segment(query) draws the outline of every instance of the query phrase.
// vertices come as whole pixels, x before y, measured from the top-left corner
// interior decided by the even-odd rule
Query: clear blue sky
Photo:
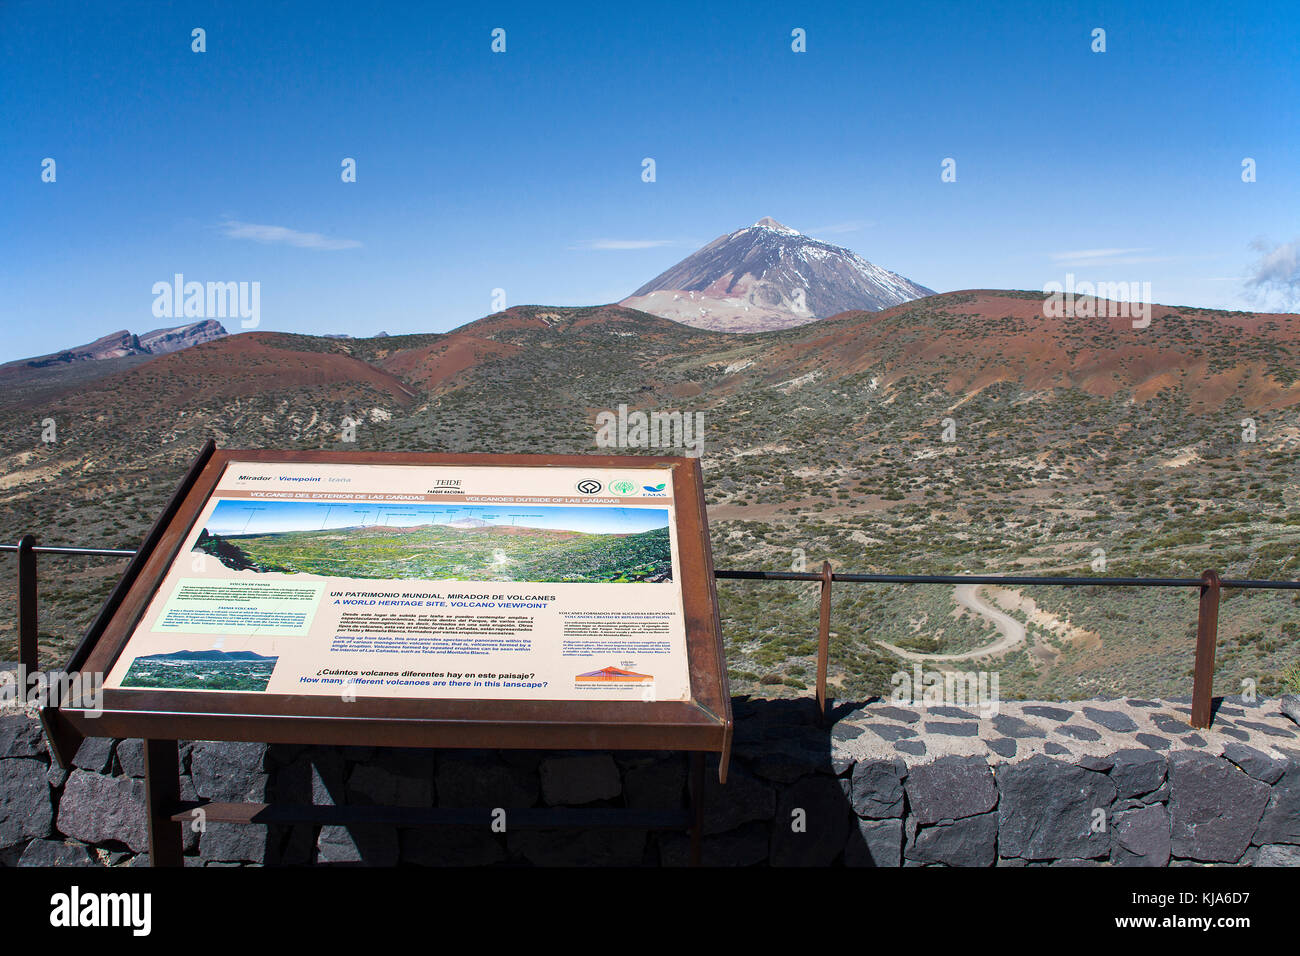
[[[363,504],[316,502],[223,500],[218,503],[206,525],[209,532],[219,534],[266,533],[377,525],[400,527],[440,524],[471,517],[495,524],[594,533],[630,534],[668,527],[668,513],[665,509],[605,507],[431,505],[417,504]]]
[[[1094,281],[1150,281],[1156,302],[1246,308],[1262,254],[1269,252],[1275,307],[1294,303],[1300,186],[1299,4],[1210,3],[590,4],[260,3],[88,4],[13,0],[0,4],[0,286],[3,296],[3,361],[81,343],[122,327],[138,332],[184,322],[153,317],[156,281],[260,281],[262,329],[358,335],[446,330],[491,312],[493,289],[504,288],[507,304],[592,304],[617,300],[706,241],[769,215],[940,291],[974,287],[1038,288],[1069,273]],[[356,158],[357,183],[339,181],[343,157]],[[957,159],[957,183],[939,181],[943,158]],[[791,29],[807,30],[807,53],[791,52]],[[1241,182],[1242,158],[1257,160],[1258,182]],[[191,53],[192,28],[206,29],[207,53]],[[1090,51],[1092,28],[1107,30],[1107,52]],[[506,53],[490,52],[494,27],[506,29]],[[41,182],[43,158],[56,159],[57,182]],[[641,181],[643,157],[657,161],[657,182]]]

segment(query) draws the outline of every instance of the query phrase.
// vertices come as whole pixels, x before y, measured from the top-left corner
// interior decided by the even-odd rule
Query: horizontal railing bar
[[[32,549],[34,553],[115,557],[131,557],[138,553],[134,550],[91,548],[58,547],[52,546],[36,546]],[[0,545],[0,551],[14,552],[18,550],[18,545]]]
[[[1202,587],[1203,581],[1199,578],[1151,578],[966,575],[883,574],[842,572],[832,574],[832,581],[847,583],[952,584],[964,584],[1066,586],[1182,587]],[[734,580],[796,581],[821,582],[822,574],[808,572],[755,571],[719,569],[715,571],[715,578]],[[1274,581],[1224,579],[1220,583],[1223,588],[1300,589],[1300,581]]]
[[[995,575],[942,575],[832,572],[832,581],[844,583],[923,584],[967,584],[1077,587],[1082,586],[1143,587],[1202,587],[1203,581],[1199,578],[1151,578]],[[823,575],[813,572],[715,569],[715,579],[731,580],[793,581],[820,582]],[[35,546],[34,553],[112,557],[133,557],[136,550],[118,549]],[[1248,579],[1224,579],[1219,583],[1222,588],[1300,590],[1300,581],[1283,581]],[[0,552],[17,552],[18,545],[0,544]]]

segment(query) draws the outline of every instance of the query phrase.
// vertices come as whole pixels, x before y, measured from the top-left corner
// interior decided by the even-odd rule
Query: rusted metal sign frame
[[[692,753],[692,778],[701,778],[705,752],[719,755],[719,780],[725,782],[729,761],[733,722],[700,467],[697,459],[655,456],[459,455],[411,453],[251,450],[217,450],[207,442],[92,626],[67,662],[66,671],[107,674],[121,653],[229,463],[239,461],[512,467],[667,468],[672,474],[691,697],[683,701],[434,700],[361,696],[351,701],[305,695],[111,689],[103,691],[100,709],[77,700],[44,707],[40,713],[56,760],[67,768],[85,736],[144,739],[154,767],[147,768],[151,832],[158,827],[158,862],[173,858],[177,837],[165,823],[187,812],[176,804],[172,753],[179,739],[297,744],[489,749],[680,751]],[[700,779],[694,781],[692,857],[698,860]],[[234,821],[257,813],[214,806],[217,813]]]

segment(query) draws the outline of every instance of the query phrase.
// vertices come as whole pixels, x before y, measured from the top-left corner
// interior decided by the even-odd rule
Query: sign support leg
[[[179,801],[179,749],[177,741],[145,739],[144,744],[144,761],[150,861],[152,867],[183,867],[182,824],[172,821],[171,815]]]
[[[691,804],[692,818],[690,853],[690,866],[695,867],[701,866],[704,816],[705,756],[703,752],[691,752],[691,784],[690,789],[692,796]]]

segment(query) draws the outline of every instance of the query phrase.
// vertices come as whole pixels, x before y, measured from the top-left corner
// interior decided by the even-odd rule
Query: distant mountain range
[[[805,236],[767,216],[751,226],[720,237],[642,286],[619,304],[697,327],[720,331],[762,331],[794,327],[850,310],[876,311],[934,294],[932,290],[871,263],[845,248]]]
[[[194,651],[182,650],[173,652],[139,656],[135,660],[211,661],[273,661],[277,658],[247,651],[235,652],[228,652],[214,649],[203,651]]]
[[[750,226],[720,237],[637,289],[619,305],[704,329],[733,332],[764,331],[795,327],[851,310],[877,311],[934,294],[930,289],[871,263],[845,248],[806,236],[767,216]],[[221,323],[211,319],[136,335],[127,330],[116,331],[87,344],[36,357],[0,364],[0,386],[25,384],[27,370],[71,367],[85,362],[131,359],[171,353],[228,336]],[[355,342],[350,334],[324,333],[321,338]],[[81,369],[63,375],[65,383],[80,380]],[[385,331],[369,338],[392,337]]]
[[[220,322],[208,319],[182,326],[160,329],[139,335],[126,330],[119,330],[87,344],[37,357],[5,363],[0,370],[19,365],[29,368],[44,368],[81,362],[121,358],[130,356],[166,354],[227,336],[228,332]]]

